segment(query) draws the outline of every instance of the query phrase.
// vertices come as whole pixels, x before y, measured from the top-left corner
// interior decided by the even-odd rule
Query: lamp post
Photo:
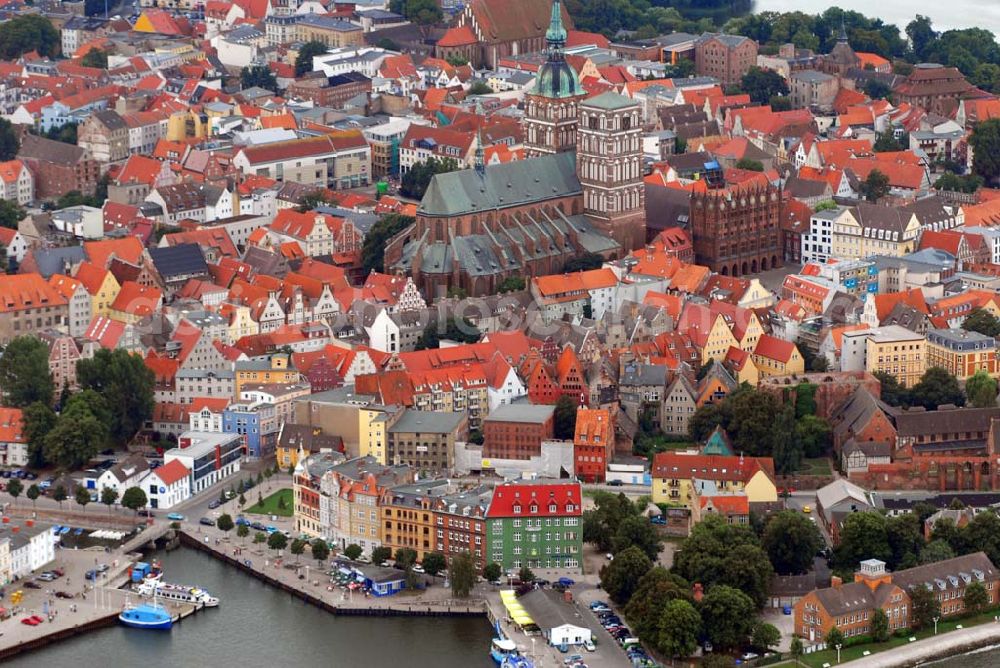
[[[937,633],[937,625],[940,618],[939,616],[935,616],[934,618],[933,616],[934,626],[934,635],[938,634]]]
[[[835,647],[837,651],[837,663],[840,664],[841,662],[841,654],[842,644],[838,642],[835,646]]]

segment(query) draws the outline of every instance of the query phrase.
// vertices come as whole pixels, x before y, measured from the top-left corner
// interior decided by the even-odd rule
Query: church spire
[[[546,41],[550,51],[558,50],[562,50],[565,46],[567,39],[567,33],[563,25],[560,0],[554,0],[552,7],[550,25],[546,33]]]
[[[838,39],[839,42],[846,43],[848,42],[848,37],[845,24],[843,17],[842,18],[840,32]]]

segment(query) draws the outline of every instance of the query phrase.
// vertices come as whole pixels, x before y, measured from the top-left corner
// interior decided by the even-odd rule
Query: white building
[[[127,488],[138,486],[149,470],[149,464],[143,456],[136,454],[127,458],[99,475],[96,479],[94,489],[99,494],[105,488],[111,488],[117,490],[119,501]]]
[[[35,524],[33,520],[27,520],[23,526],[6,526],[2,534],[9,542],[11,561],[11,577],[20,578],[29,576],[38,569],[53,561],[55,557],[55,539],[50,525]]]
[[[53,212],[51,216],[52,222],[56,229],[83,239],[94,240],[104,238],[104,217],[102,209],[84,205],[79,205]]]
[[[839,207],[816,212],[810,217],[809,231],[801,235],[801,255],[803,263],[812,262],[824,263],[833,256],[832,241],[832,232],[834,227],[845,214],[849,215],[847,207]]]
[[[24,163],[19,160],[12,160],[5,162],[0,162],[0,199],[12,201],[22,206],[26,205],[34,201],[35,193],[34,176]]]
[[[197,494],[209,487],[239,472],[241,459],[244,453],[243,439],[240,435],[189,431],[181,435],[178,441],[179,446],[164,453],[164,465],[177,460],[189,471],[191,495]]]
[[[141,482],[140,486],[147,496],[149,508],[157,509],[169,509],[189,498],[191,494],[191,471],[184,466],[179,460],[175,459],[149,472]]]

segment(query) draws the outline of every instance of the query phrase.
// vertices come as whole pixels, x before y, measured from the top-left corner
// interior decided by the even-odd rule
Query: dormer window
[[[529,507],[529,512],[532,514],[536,514],[538,511],[538,506],[536,503],[532,503]]]
[[[513,512],[516,514],[520,514],[522,510],[521,505],[516,503],[513,507]]]
[[[550,504],[548,509],[550,513],[554,513],[558,510],[556,504]]]

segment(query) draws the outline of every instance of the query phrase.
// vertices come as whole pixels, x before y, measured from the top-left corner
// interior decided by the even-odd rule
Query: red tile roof
[[[487,514],[488,518],[547,517],[582,516],[582,508],[581,487],[579,483],[555,483],[529,484],[505,483],[496,487]]]
[[[179,460],[175,459],[153,470],[153,475],[156,475],[167,487],[175,483],[190,475],[190,470],[183,465]]]

